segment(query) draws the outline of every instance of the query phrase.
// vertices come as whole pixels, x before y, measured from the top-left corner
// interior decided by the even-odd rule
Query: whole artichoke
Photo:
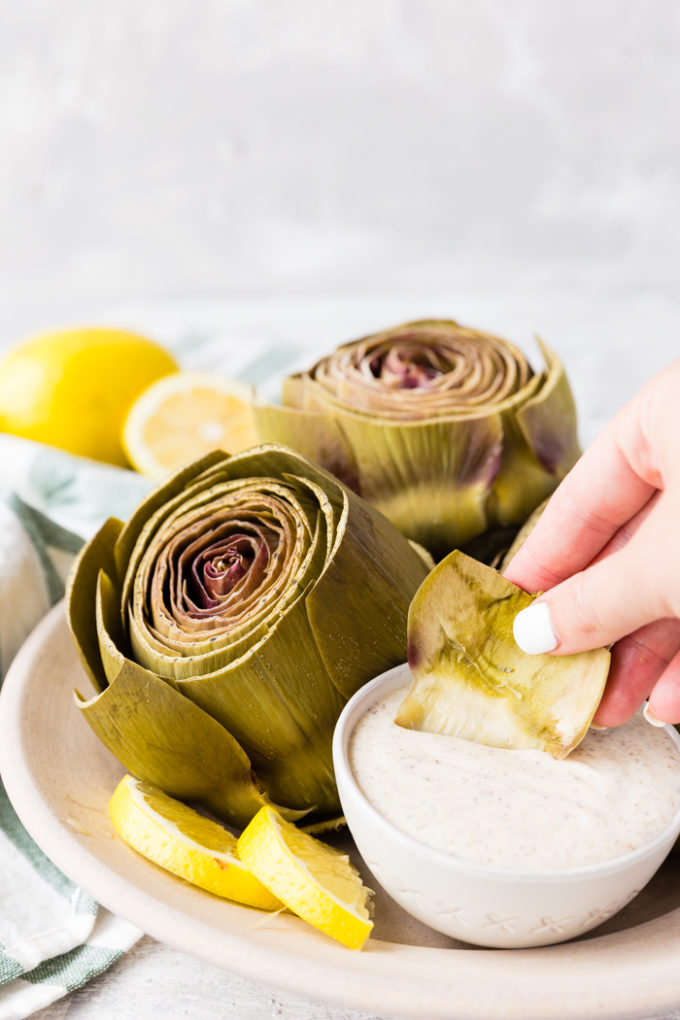
[[[198,801],[227,821],[241,827],[269,799],[293,814],[310,811],[325,819],[340,811],[331,760],[331,738],[336,719],[347,699],[368,679],[406,658],[406,616],[411,598],[428,570],[421,555],[387,520],[330,475],[282,446],[266,445],[232,457],[218,451],[183,469],[148,496],[125,525],[112,518],[84,548],[71,573],[67,594],[69,622],[77,645],[98,694],[78,703],[89,724],[126,769],[177,797]]]
[[[255,410],[260,439],[282,442],[329,469],[384,513],[404,534],[428,548],[438,558],[497,529],[515,529],[555,487],[579,455],[574,402],[562,365],[553,351],[539,342],[547,366],[535,373],[520,350],[503,339],[444,320],[423,320],[396,327],[342,346],[308,370],[285,379],[281,406],[261,406]]]

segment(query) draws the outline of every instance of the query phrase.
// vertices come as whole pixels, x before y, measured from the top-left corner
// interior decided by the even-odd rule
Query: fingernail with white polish
[[[663,721],[658,719],[651,711],[649,707],[648,701],[644,706],[643,711],[643,716],[652,726],[661,728],[668,724]]]
[[[550,609],[548,603],[535,602],[517,614],[513,623],[513,632],[516,643],[525,652],[529,654],[542,654],[554,650],[559,644],[552,625]]]

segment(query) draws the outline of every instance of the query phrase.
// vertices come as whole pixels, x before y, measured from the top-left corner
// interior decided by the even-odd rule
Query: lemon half
[[[197,372],[180,372],[152,384],[139,396],[130,409],[123,426],[122,441],[131,464],[139,471],[156,479],[162,478],[214,449],[221,449],[229,453],[236,453],[255,445],[257,437],[252,407],[253,391],[247,384]]]
[[[173,357],[155,342],[133,333],[109,328],[79,328],[46,333],[27,340],[10,350],[0,362],[0,430],[19,436],[58,447],[73,453],[122,466],[128,464],[120,440],[121,427],[130,406],[139,393],[160,377],[176,371],[178,367]]]
[[[346,855],[328,846],[284,819],[271,807],[262,807],[238,839],[238,855],[268,889],[292,911],[312,925],[350,948],[360,949],[373,928],[368,907],[371,891],[364,886],[358,873]]]
[[[266,910],[279,910],[283,905],[236,856],[236,837],[218,823],[206,818],[191,808],[153,786],[126,775],[120,782],[109,802],[109,812],[115,830],[128,844],[145,857],[181,878],[218,896]]]

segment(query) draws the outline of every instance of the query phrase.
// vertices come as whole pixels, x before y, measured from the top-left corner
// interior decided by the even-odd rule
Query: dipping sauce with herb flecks
[[[650,842],[667,828],[680,807],[680,751],[666,730],[652,727],[639,714],[622,726],[603,731],[590,730],[581,744],[561,762],[542,751],[493,748],[458,738],[406,729],[393,722],[398,706],[408,690],[405,686],[375,703],[357,724],[350,741],[349,761],[357,783],[372,806],[395,827],[427,846],[461,859],[502,868],[542,870],[572,868],[617,858]]]

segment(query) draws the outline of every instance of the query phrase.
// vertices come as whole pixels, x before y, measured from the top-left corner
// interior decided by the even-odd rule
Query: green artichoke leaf
[[[369,504],[348,491],[346,513],[338,531],[338,542],[333,556],[306,600],[309,621],[329,675],[344,699],[350,698],[362,684],[385,669],[404,661],[406,650],[406,636],[403,622],[414,593],[431,568],[428,559],[410,543],[404,543],[403,537],[395,527]],[[375,557],[376,547],[384,551],[380,558]]]
[[[332,765],[331,745],[328,737],[345,703],[328,677],[305,611],[304,600],[300,599],[286,614],[278,619],[267,636],[239,660],[212,674],[182,681],[178,684],[183,694],[221,723],[247,748],[261,784],[272,799],[300,809],[311,808],[320,813],[338,812],[339,806]]]
[[[461,545],[486,530],[489,525],[487,506],[488,495],[499,468],[503,436],[500,416],[494,414],[461,420],[444,418],[417,422],[391,422],[347,412],[343,416],[343,427],[355,453],[360,479],[360,494],[380,511],[406,536],[429,549],[437,558],[451,550],[452,534]]]
[[[323,466],[342,482],[360,493],[360,479],[353,451],[344,434],[341,422],[330,414],[311,411],[293,406],[256,404],[253,409],[256,430],[261,442],[276,442],[296,450],[312,462]]]
[[[489,494],[487,506],[491,517],[503,527],[521,524],[532,510],[553,492],[564,473],[556,475],[546,470],[538,460],[533,450],[527,441],[525,431],[521,426],[516,412],[508,412],[503,417],[503,454],[500,469]]]
[[[86,720],[103,743],[129,772],[180,799],[198,802],[219,817],[226,818],[236,825],[245,825],[258,809],[271,801],[260,789],[247,756],[233,736],[211,717],[152,673],[127,659],[115,679],[104,691],[87,700],[76,691],[76,700]]]
[[[541,465],[560,480],[581,455],[577,432],[577,417],[574,399],[564,368],[555,351],[537,337],[537,342],[547,366],[547,375],[540,389],[518,409],[517,418],[528,444]]]
[[[95,688],[102,692],[108,684],[98,637],[97,620],[91,608],[96,604],[99,574],[102,569],[115,576],[114,548],[124,524],[116,518],[109,518],[89,542],[84,545],[76,557],[67,582],[66,592],[67,619],[80,658]]]
[[[101,659],[108,685],[113,683],[126,661],[126,656],[122,649],[127,648],[127,640],[121,624],[118,601],[118,593],[115,583],[102,568],[98,574],[95,598],[95,616]]]
[[[576,411],[572,393],[562,364],[553,350],[537,339],[546,363],[547,372],[534,377],[537,382],[534,393],[517,406],[503,412],[503,427],[504,431],[503,456],[490,501],[490,512],[503,525],[520,523],[532,510],[549,496],[578,458],[580,451],[577,435]]]
[[[533,596],[514,586],[493,569],[455,550],[436,567],[423,583],[411,603],[408,625],[408,660],[414,682],[398,710],[396,722],[405,727],[453,735],[492,746],[542,749],[559,759],[567,755],[584,737],[604,690],[611,654],[605,648],[569,656],[527,655],[515,643],[512,630],[515,615],[531,603]]]

